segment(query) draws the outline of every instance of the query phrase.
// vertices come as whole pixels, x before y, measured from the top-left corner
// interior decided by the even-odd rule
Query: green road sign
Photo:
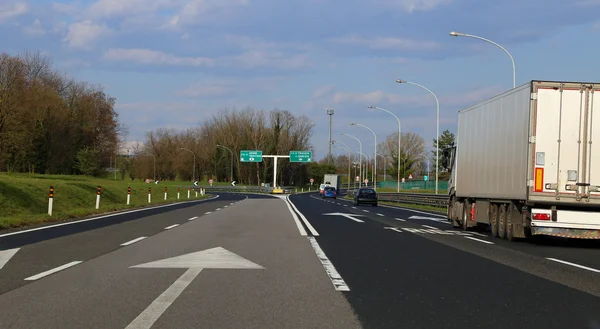
[[[424,177],[424,181],[428,181],[428,177],[426,174]]]
[[[262,162],[262,151],[254,150],[241,150],[240,153],[240,161],[243,162]]]
[[[313,161],[312,160],[312,151],[290,151],[289,156],[290,154],[290,162],[299,162],[304,163]]]

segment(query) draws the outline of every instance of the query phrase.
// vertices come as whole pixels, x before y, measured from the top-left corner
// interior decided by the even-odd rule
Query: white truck
[[[336,174],[325,174],[324,177],[323,184],[331,186],[335,188],[337,194],[340,194],[341,183],[341,179],[340,175]]]
[[[448,189],[448,219],[456,227],[467,228],[478,225],[489,225],[493,236],[509,240],[517,238],[528,238],[534,235],[546,235],[570,238],[600,239],[600,98],[600,83],[532,81],[459,112],[456,145],[444,150],[442,166],[452,171]]]

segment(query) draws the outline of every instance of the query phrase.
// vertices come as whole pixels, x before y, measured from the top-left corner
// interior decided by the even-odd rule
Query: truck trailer
[[[493,236],[511,241],[517,238],[529,238],[534,235],[545,235],[569,238],[600,239],[600,99],[595,100],[600,91],[600,83],[545,81],[535,80],[503,93],[481,103],[459,111],[456,144],[443,151],[442,166],[451,172],[448,188],[448,219],[455,226],[465,230],[478,225],[489,225]]]
[[[340,175],[336,174],[325,174],[323,183],[327,185],[331,186],[335,188],[337,194],[340,194],[341,183],[341,179]]]

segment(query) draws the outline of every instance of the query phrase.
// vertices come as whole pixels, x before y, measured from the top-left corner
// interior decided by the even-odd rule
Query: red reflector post
[[[546,214],[536,213],[537,214],[533,214],[533,216],[532,216],[534,220],[550,220],[550,214]]]

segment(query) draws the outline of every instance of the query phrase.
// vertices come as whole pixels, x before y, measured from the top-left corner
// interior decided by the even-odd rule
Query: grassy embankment
[[[181,187],[180,201],[187,201],[187,187],[192,185],[191,182],[162,182],[157,185],[153,183],[149,184],[138,180],[132,181],[128,179],[123,180],[106,179],[81,176],[25,174],[12,174],[0,173],[0,230],[28,226],[34,226],[39,223],[64,221],[96,214],[128,209],[158,205],[177,201],[177,188]],[[47,216],[50,185],[54,187],[53,216]],[[97,186],[101,186],[101,197],[99,209],[95,210],[97,190]],[[128,187],[131,187],[131,199],[130,206],[126,204]],[[148,203],[148,187],[152,188],[151,195],[151,203]],[[164,200],[164,187],[168,187],[168,199]],[[208,182],[200,182],[200,186],[208,187]],[[190,200],[196,199],[195,194],[192,190]]]

